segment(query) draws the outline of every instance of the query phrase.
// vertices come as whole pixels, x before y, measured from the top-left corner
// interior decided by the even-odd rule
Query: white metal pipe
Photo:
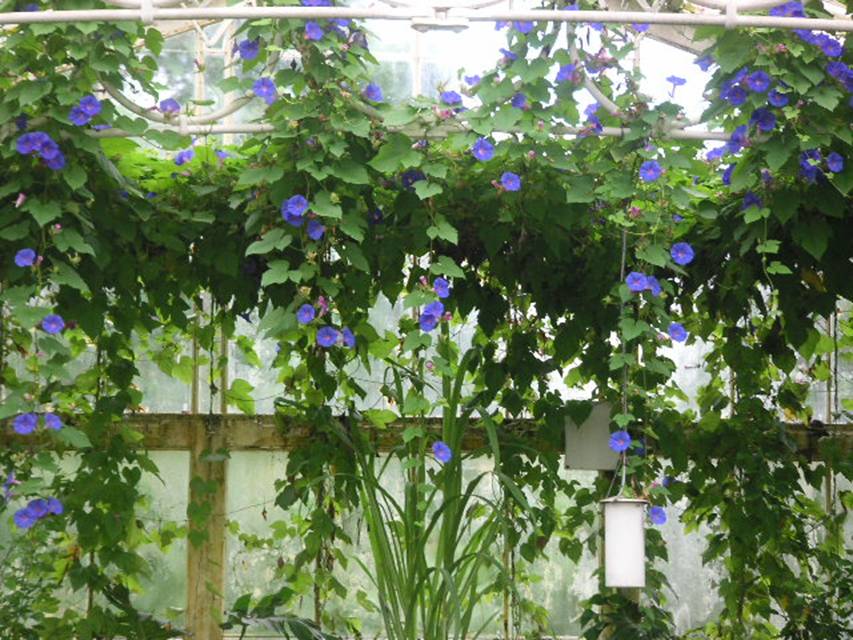
[[[186,125],[183,129],[179,126],[163,126],[149,127],[155,131],[171,131],[187,135],[250,134],[272,133],[277,129],[271,124],[244,124],[196,125]],[[719,132],[700,130],[673,129],[659,133],[661,137],[688,140],[728,140],[730,135],[724,132]],[[409,126],[399,128],[415,136],[422,135],[433,138],[443,137],[452,131],[460,131],[458,127],[453,129],[445,128],[420,129],[416,127]],[[97,138],[134,137],[141,137],[145,134],[133,134],[117,129],[107,129],[99,131],[91,131],[90,135]],[[557,135],[568,135],[589,134],[589,128],[567,126],[552,127],[551,132]],[[620,137],[628,133],[630,129],[617,127],[604,127],[600,133],[591,135],[599,135],[615,137]]]
[[[162,21],[245,19],[319,19],[346,18],[409,21],[413,18],[436,19],[436,14],[419,9],[391,9],[336,7],[217,7],[152,9],[150,13],[143,17],[143,10],[117,9],[0,13],[0,24],[142,21],[144,17]],[[538,21],[584,23],[592,22],[626,24],[638,23],[698,26],[702,25],[741,28],[809,29],[836,32],[853,32],[853,18],[822,19],[743,15],[712,15],[668,12],[652,13],[641,11],[578,11],[534,10],[512,11],[507,10],[477,11],[459,9],[446,12],[447,19],[464,19],[475,22],[514,21]]]

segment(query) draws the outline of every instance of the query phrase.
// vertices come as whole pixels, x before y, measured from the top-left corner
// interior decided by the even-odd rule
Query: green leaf
[[[66,167],[62,173],[64,180],[73,190],[77,190],[84,186],[87,178],[87,174],[80,164],[76,163]]]
[[[341,249],[341,254],[348,262],[358,269],[366,273],[370,273],[370,267],[368,262],[360,248],[356,245],[352,243],[346,243]]]
[[[669,257],[669,252],[662,246],[658,244],[654,244],[637,250],[636,254],[638,259],[643,260],[655,266],[663,267],[667,264]]]
[[[792,271],[785,265],[778,261],[772,261],[767,268],[767,272],[771,274],[778,275],[787,275],[792,274]]]
[[[493,130],[500,131],[508,131],[519,121],[524,111],[508,105],[504,105],[496,111],[492,119]]]
[[[269,253],[274,250],[282,250],[288,246],[292,241],[292,236],[288,234],[281,228],[273,228],[264,235],[261,240],[253,242],[246,250],[246,255],[261,255]]]
[[[809,253],[816,259],[820,260],[827,248],[831,230],[829,226],[824,220],[815,218],[807,221],[801,221],[793,228],[792,235],[795,240]]]
[[[313,199],[311,205],[311,210],[323,217],[338,219],[342,219],[342,211],[341,207],[333,202],[332,197],[327,191],[320,191]]]
[[[238,181],[238,186],[246,186],[255,185],[263,182],[272,183],[282,178],[284,174],[284,168],[280,166],[271,166],[263,167],[248,168],[242,172]]]
[[[49,223],[58,218],[62,215],[62,209],[60,205],[54,201],[45,202],[37,198],[30,198],[25,205],[26,208],[40,226],[44,226]]]
[[[405,168],[417,166],[421,163],[421,154],[411,148],[412,142],[409,137],[399,134],[392,134],[382,146],[374,157],[368,164],[375,169],[384,173],[392,173]]]
[[[363,412],[363,415],[373,424],[379,428],[382,429],[386,428],[388,424],[392,423],[399,418],[394,412],[387,409],[371,409]]]
[[[763,242],[756,246],[756,250],[758,253],[769,254],[774,254],[778,253],[780,245],[780,240],[770,240],[770,239]]]
[[[571,176],[566,179],[565,187],[566,189],[566,203],[587,203],[595,200],[595,179],[591,176]]]
[[[426,231],[429,238],[434,239],[437,237],[447,241],[453,244],[457,244],[458,240],[458,231],[442,216],[437,214],[435,224],[428,227]]]
[[[330,170],[331,174],[351,184],[365,185],[369,183],[369,176],[365,166],[349,159],[345,159],[334,165]]]
[[[430,265],[430,272],[438,275],[442,275],[450,277],[463,277],[466,275],[463,271],[456,263],[453,259],[447,256],[440,256]]]
[[[74,228],[65,227],[55,236],[54,240],[56,247],[61,251],[66,252],[73,250],[81,254],[95,255],[94,249],[90,246]]]
[[[268,268],[262,276],[261,285],[263,287],[274,284],[280,284],[287,281],[290,268],[288,261],[284,260],[276,260],[269,263]]]
[[[417,111],[408,105],[397,105],[387,110],[382,113],[384,124],[388,127],[396,127],[408,124],[417,118]]]
[[[443,188],[439,185],[423,180],[414,183],[414,189],[419,198],[422,200],[435,196],[443,192]]]
[[[623,318],[620,322],[620,326],[623,336],[626,341],[630,341],[646,332],[650,327],[645,321],[638,321],[632,318]]]
[[[59,430],[54,432],[58,439],[73,447],[78,449],[91,448],[92,444],[87,435],[82,431],[73,427],[66,426]]]
[[[80,276],[78,272],[64,262],[57,261],[53,265],[56,270],[51,279],[54,283],[69,286],[78,290],[84,293],[89,293],[90,289]]]
[[[339,225],[340,229],[349,236],[358,242],[363,242],[366,225],[364,220],[358,215],[348,213],[344,217]]]
[[[247,415],[255,415],[255,401],[251,394],[254,388],[249,382],[240,378],[236,378],[232,383],[229,389],[225,394],[226,400],[228,404],[234,406]]]

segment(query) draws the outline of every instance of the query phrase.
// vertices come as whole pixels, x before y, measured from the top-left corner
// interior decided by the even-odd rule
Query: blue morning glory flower
[[[362,91],[362,96],[366,99],[372,102],[382,102],[384,98],[383,93],[381,88],[378,84],[370,82]]]
[[[311,219],[313,220],[309,220],[307,227],[307,233],[310,238],[315,241],[319,241],[324,236],[325,232],[325,226],[316,219]]]
[[[245,39],[238,43],[237,48],[240,56],[243,60],[250,61],[258,57],[260,50],[260,40],[257,38],[253,40]]]
[[[19,267],[30,267],[34,265],[37,255],[33,249],[29,248],[25,248],[18,251],[15,256],[14,259],[15,264]]]
[[[516,30],[523,34],[529,34],[534,28],[534,23],[531,21],[513,21],[513,25]]]
[[[772,89],[768,94],[768,102],[771,106],[779,108],[783,107],[787,105],[789,101],[789,99],[787,95],[778,91],[777,89]]]
[[[725,144],[724,146],[717,147],[709,151],[706,156],[706,161],[714,161],[718,160],[722,158],[727,148]]]
[[[27,507],[25,507],[16,511],[13,515],[13,520],[16,526],[20,529],[28,529],[35,525],[37,519],[32,515]]]
[[[758,93],[763,93],[769,88],[771,81],[770,76],[762,70],[757,70],[746,77],[745,81],[748,88],[752,91]]]
[[[630,291],[637,293],[647,289],[647,276],[641,272],[632,271],[628,275],[625,281]]]
[[[189,162],[193,159],[195,154],[194,149],[190,148],[185,150],[179,151],[174,158],[174,162],[177,166],[181,166]]]
[[[443,441],[439,440],[433,444],[432,449],[433,454],[436,460],[443,464],[447,464],[452,458],[452,452],[449,446]]]
[[[664,524],[667,520],[666,512],[664,508],[659,506],[652,506],[649,511],[649,517],[652,523],[659,526]]]
[[[521,180],[519,176],[512,172],[506,172],[502,174],[500,182],[502,187],[507,191],[515,192],[521,190]]]
[[[711,66],[714,62],[713,58],[709,55],[705,55],[697,59],[694,63],[699,67],[702,72],[707,72]]]
[[[356,339],[354,334],[349,327],[343,327],[341,333],[342,337],[343,345],[348,348],[354,348],[356,345]]]
[[[692,262],[695,255],[692,246],[686,242],[679,242],[672,245],[670,253],[673,260],[677,264],[683,266]]]
[[[55,171],[64,168],[66,164],[66,160],[64,155],[61,151],[57,151],[51,158],[45,160],[45,165],[49,168]]]
[[[649,30],[651,24],[645,23],[632,23],[631,25],[633,29],[640,33],[643,33]]]
[[[303,304],[297,311],[296,315],[297,321],[301,324],[307,324],[311,323],[314,319],[316,315],[316,311],[313,305],[307,304]]]
[[[722,181],[725,186],[730,186],[731,182],[731,177],[734,170],[737,164],[730,164],[724,171],[722,175]]]
[[[647,160],[641,164],[639,171],[640,178],[646,182],[653,182],[659,179],[663,172],[661,165],[655,160]]]
[[[501,30],[502,29],[508,26],[509,22],[507,21],[496,21],[495,24],[495,31]]]
[[[292,196],[283,202],[281,208],[282,214],[287,213],[292,216],[300,217],[307,211],[309,204],[306,198],[299,194],[297,194]]]
[[[277,97],[277,92],[276,87],[272,79],[266,77],[262,77],[255,81],[253,85],[253,91],[256,96],[261,98],[269,105],[273,104]]]
[[[425,306],[419,318],[419,324],[421,329],[425,332],[430,332],[436,327],[444,313],[444,306],[440,301],[435,301]]]
[[[52,430],[57,431],[63,429],[63,423],[60,417],[53,413],[49,412],[44,414],[44,419],[45,427]]]
[[[220,161],[224,161],[232,156],[233,155],[228,152],[224,150],[218,149],[215,152],[215,154]]]
[[[826,34],[820,34],[818,44],[826,57],[840,57],[843,53],[844,49],[839,41]]]
[[[42,499],[35,499],[30,501],[26,507],[34,518],[38,520],[48,515],[49,511],[48,506],[46,501]]]
[[[726,144],[726,150],[730,153],[737,153],[744,147],[747,141],[747,136],[748,130],[746,125],[740,125],[732,133],[729,140]]]
[[[500,51],[503,57],[506,62],[510,62],[514,61],[519,57],[515,53],[505,48],[501,48]]]
[[[660,284],[656,277],[652,276],[646,276],[646,283],[645,290],[649,290],[654,297],[658,297],[662,293],[662,289]]]
[[[89,115],[84,112],[82,108],[78,105],[71,108],[70,112],[68,117],[69,121],[78,126],[83,126],[89,123],[91,119]]]
[[[12,422],[13,431],[21,435],[28,435],[32,433],[36,430],[38,423],[38,416],[34,413],[28,413],[24,414],[21,414],[15,417]]]
[[[609,448],[615,452],[620,453],[625,451],[629,448],[632,441],[631,437],[627,431],[622,430],[612,433],[609,439]]]
[[[309,21],[305,25],[305,39],[313,41],[318,41],[322,39],[324,34],[324,31],[317,22]]]
[[[169,98],[164,100],[159,103],[159,110],[165,115],[169,116],[177,114],[181,111],[181,107],[179,103],[173,98]]]
[[[494,155],[494,146],[485,138],[479,138],[473,145],[471,149],[472,154],[478,161],[487,161],[492,159]]]
[[[575,78],[576,66],[575,64],[567,64],[561,66],[556,76],[557,83],[569,81],[574,81]]]
[[[317,344],[325,348],[333,347],[338,341],[340,337],[340,332],[336,329],[330,326],[325,326],[318,330],[316,338]]]
[[[65,324],[63,318],[56,314],[48,314],[42,321],[42,329],[47,333],[53,335],[60,333],[65,328]]]
[[[511,105],[516,108],[521,109],[526,109],[528,106],[526,95],[520,92],[514,95],[511,100]]]
[[[744,210],[754,206],[760,209],[763,205],[763,200],[757,195],[751,191],[747,191],[744,196],[742,203],[741,209]]]
[[[61,501],[56,498],[51,497],[47,501],[47,510],[49,514],[57,515],[61,515],[64,511],[64,507]]]
[[[755,125],[761,132],[770,132],[776,127],[776,116],[768,109],[762,107],[755,110],[750,117],[750,123]]]
[[[38,151],[42,159],[49,161],[61,155],[61,152],[56,142],[49,137],[42,142],[42,143]]]
[[[461,104],[462,100],[461,96],[457,92],[453,91],[445,91],[440,94],[440,100],[445,104],[451,106]]]
[[[802,3],[796,1],[792,1],[774,7],[770,9],[769,14],[770,16],[779,17],[805,17],[804,9]]]
[[[80,108],[88,115],[92,117],[99,115],[102,110],[102,103],[93,95],[89,94],[82,98],[79,103]]]
[[[833,173],[839,173],[843,170],[844,166],[844,157],[836,152],[830,152],[826,158],[826,162],[828,170]]]
[[[686,330],[682,324],[675,322],[671,322],[668,328],[668,333],[671,339],[676,342],[684,342],[687,338],[688,334]]]
[[[404,188],[408,189],[412,187],[415,183],[426,179],[425,175],[422,171],[415,169],[411,169],[404,172],[401,177],[401,183]]]
[[[746,102],[748,94],[740,85],[731,87],[720,96],[727,101],[733,106],[741,106]]]
[[[433,283],[433,289],[440,299],[444,299],[450,296],[450,284],[445,278],[441,277],[436,277]]]
[[[481,81],[481,76],[474,74],[476,75],[464,76],[465,83],[472,87],[478,85]]]
[[[682,86],[686,84],[686,79],[673,75],[672,75],[665,79],[667,82],[671,84],[670,96],[673,97],[676,89],[678,86]]]

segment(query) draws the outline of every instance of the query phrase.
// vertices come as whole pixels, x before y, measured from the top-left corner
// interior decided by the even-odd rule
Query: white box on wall
[[[569,416],[566,420],[565,429],[565,467],[570,469],[587,470],[612,471],[616,469],[620,455],[609,448],[611,408],[610,402],[595,403],[590,414],[582,424],[577,425]]]

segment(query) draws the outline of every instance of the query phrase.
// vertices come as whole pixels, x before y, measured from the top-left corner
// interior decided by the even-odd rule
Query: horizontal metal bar
[[[454,20],[462,18],[474,22],[519,21],[589,23],[593,22],[627,24],[638,23],[680,25],[706,25],[733,28],[759,28],[802,29],[853,32],[853,19],[845,18],[825,19],[776,17],[772,16],[697,14],[692,13],[628,11],[489,10],[451,9],[444,11],[426,11],[422,9],[335,7],[252,7],[239,7],[154,8],[143,16],[143,10],[121,9],[22,12],[0,13],[0,24],[143,21],[165,21],[211,19],[319,19],[344,18],[408,21],[413,18]]]

